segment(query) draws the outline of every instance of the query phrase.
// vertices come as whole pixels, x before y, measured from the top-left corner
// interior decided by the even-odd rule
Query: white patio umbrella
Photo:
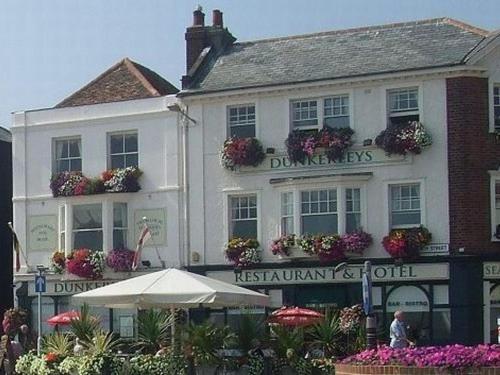
[[[156,308],[193,308],[202,306],[218,308],[223,307],[254,306],[269,306],[269,296],[208,277],[172,268],[132,278],[89,291],[74,295],[73,299],[77,302],[84,303],[91,305],[112,308],[137,308],[141,309]]]
[[[137,308],[141,309],[156,308],[180,308],[211,307],[215,308],[226,307],[255,306],[269,306],[269,297],[264,294],[200,275],[176,269],[167,269],[122,281],[89,291],[73,295],[73,301],[111,308]],[[175,325],[172,325],[172,333],[175,333]],[[174,334],[172,334],[172,346],[174,343]]]

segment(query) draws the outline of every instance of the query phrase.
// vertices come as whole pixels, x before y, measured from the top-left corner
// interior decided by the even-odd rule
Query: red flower
[[[56,353],[50,352],[46,354],[45,357],[46,362],[52,363],[50,362],[56,362],[58,359],[58,355]]]

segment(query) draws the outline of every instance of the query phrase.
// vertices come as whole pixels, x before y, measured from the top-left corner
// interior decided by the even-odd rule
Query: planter
[[[290,255],[288,256],[282,255],[278,255],[278,258],[282,260],[293,260],[297,259],[310,258],[310,256],[305,253],[304,252],[300,247],[296,246],[290,248]]]
[[[347,258],[358,258],[362,257],[363,254],[357,253],[358,252],[353,252],[345,251],[345,253],[344,253]]]
[[[389,365],[385,366],[359,365],[343,364],[335,364],[335,375],[362,375],[366,374],[407,375],[451,375],[455,374],[466,375],[500,375],[500,367],[487,367],[463,369],[451,369],[436,367],[413,367],[393,366]]]

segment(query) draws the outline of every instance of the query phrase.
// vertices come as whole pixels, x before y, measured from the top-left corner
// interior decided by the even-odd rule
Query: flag
[[[136,248],[136,249],[133,260],[132,266],[132,270],[137,270],[138,266],[141,256],[142,249],[144,244],[150,239],[151,239],[151,234],[150,230],[146,224],[144,224],[144,226],[140,234]]]
[[[16,272],[19,272],[20,268],[20,258],[21,246],[18,239],[17,235],[14,230],[12,225],[9,221],[8,225],[12,233],[13,251],[14,249],[15,257],[15,266]]]

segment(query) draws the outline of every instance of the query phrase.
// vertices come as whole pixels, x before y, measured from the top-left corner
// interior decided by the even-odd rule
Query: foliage
[[[358,304],[351,307],[346,307],[340,310],[339,319],[339,328],[343,333],[347,333],[356,329],[361,323],[362,319],[364,315],[361,305]]]
[[[78,339],[84,343],[86,342],[90,342],[94,336],[100,329],[100,323],[98,318],[91,315],[89,306],[87,304],[83,304],[80,309],[79,319],[75,319],[71,320],[70,328],[72,332]]]
[[[209,322],[206,322],[202,324],[191,324],[187,326],[184,340],[188,357],[192,357],[196,365],[210,365],[220,363],[221,359],[218,355],[219,350],[233,346],[236,342],[236,335],[232,332],[228,326],[220,328]]]
[[[51,269],[54,273],[59,274],[63,274],[66,267],[66,260],[64,251],[61,251],[57,250],[55,251],[54,251],[51,257]]]
[[[123,375],[123,362],[117,357],[110,353],[101,353],[99,354],[83,356],[78,371],[78,375]]]
[[[85,248],[75,250],[67,257],[66,264],[67,271],[79,277],[90,279],[97,279],[102,278],[104,267],[104,255],[102,251],[95,251]]]
[[[295,327],[291,329],[277,325],[276,325],[271,328],[272,334],[274,337],[273,348],[279,358],[286,358],[295,355],[301,355],[304,345],[304,330],[299,327]]]
[[[264,160],[265,156],[262,145],[258,139],[250,137],[246,138],[231,137],[224,142],[221,154],[221,162],[224,167],[230,170],[234,170],[237,166],[251,166],[256,167]]]
[[[224,251],[226,258],[238,268],[248,267],[255,264],[260,263],[261,259],[260,255],[260,251],[258,249],[260,245],[258,241],[254,239],[232,238],[226,245]]]
[[[104,171],[100,177],[92,178],[87,178],[79,171],[64,171],[53,175],[50,182],[50,187],[54,197],[63,196],[92,195],[107,192],[135,192],[140,190],[140,186],[138,180],[142,173],[138,167],[128,167],[119,169]]]
[[[295,238],[295,234],[291,234],[287,235],[283,235],[279,238],[275,240],[272,241],[270,248],[271,251],[274,255],[289,256],[291,248],[295,246],[296,242]]]
[[[341,160],[348,148],[353,144],[351,139],[354,132],[351,128],[340,128],[336,129],[324,128],[321,131],[313,133],[296,130],[290,133],[285,142],[287,149],[288,156],[291,162],[297,163],[304,163],[306,158],[312,156],[317,148],[324,148],[327,157],[329,161]]]
[[[138,341],[136,345],[140,349],[142,353],[146,353],[153,354],[157,352],[162,344],[168,342],[169,330],[172,324],[173,319],[172,316],[164,311],[158,310],[150,309],[145,311],[141,311],[138,317]]]
[[[324,357],[330,357],[334,356],[336,350],[340,344],[340,339],[342,332],[340,326],[340,319],[338,314],[328,310],[323,320],[312,326],[309,332],[311,339],[312,348],[316,348],[322,351]]]
[[[390,232],[389,235],[384,237],[382,243],[385,249],[392,257],[399,258],[409,258],[416,257],[421,250],[431,242],[432,236],[430,232],[423,226],[406,229],[395,229]]]
[[[28,315],[27,311],[21,308],[12,308],[5,311],[3,316],[2,325],[3,332],[8,335],[13,335],[18,330],[20,326],[26,323]]]
[[[78,357],[70,356],[62,360],[58,367],[59,372],[62,374],[66,374],[70,375],[76,374],[80,373],[78,372],[83,361],[83,357]]]
[[[430,146],[432,143],[432,138],[421,123],[417,121],[412,121],[405,125],[395,124],[391,124],[376,137],[375,141],[376,145],[384,150],[388,155],[395,154],[405,155],[409,152],[416,154],[420,154],[424,148]]]
[[[141,355],[133,357],[130,362],[130,366],[127,373],[130,375],[161,375],[170,374],[183,375],[187,374],[187,367],[186,362],[182,356],[176,356],[170,353],[160,356],[146,355]]]
[[[311,364],[313,368],[319,369],[322,373],[329,374],[334,374],[335,366],[335,358],[328,358],[324,357],[326,358],[316,358],[311,360]]]
[[[326,263],[327,262],[338,261],[345,258],[345,252],[344,245],[340,236],[335,234],[333,235],[317,235],[315,236],[305,235],[300,238],[298,242],[299,246],[306,254],[318,256],[319,260]]]
[[[113,332],[106,332],[101,330],[97,330],[92,338],[89,342],[88,340],[83,343],[86,348],[88,353],[92,355],[100,355],[111,352],[116,349],[121,345],[121,340],[118,339]]]
[[[135,252],[131,250],[124,248],[118,248],[110,251],[106,258],[106,265],[111,268],[116,272],[132,271],[132,265]]]
[[[404,366],[427,367],[436,367],[456,369],[465,369],[473,367],[496,367],[500,366],[500,345],[489,345],[465,346],[456,344],[440,347],[426,347],[395,349],[387,347],[382,347],[376,350],[367,350],[353,356],[347,358],[341,363],[364,365],[385,365]]]
[[[257,342],[262,343],[263,339],[265,339],[265,321],[261,318],[256,317],[249,313],[243,313],[240,318],[237,332],[238,344],[238,348],[240,349],[245,353],[254,348]]]
[[[352,253],[360,255],[370,246],[373,240],[371,235],[361,230],[356,231],[351,233],[342,234],[341,238],[346,252]]]
[[[54,332],[54,333],[47,335],[43,337],[42,346],[42,351],[45,353],[53,353],[60,357],[65,357],[71,355],[73,351],[73,340],[69,333],[64,333]]]
[[[103,182],[104,186],[106,192],[138,192],[141,188],[138,181],[139,177],[142,175],[142,171],[138,167],[132,166],[134,167],[120,168],[106,171],[101,174],[101,178]]]

